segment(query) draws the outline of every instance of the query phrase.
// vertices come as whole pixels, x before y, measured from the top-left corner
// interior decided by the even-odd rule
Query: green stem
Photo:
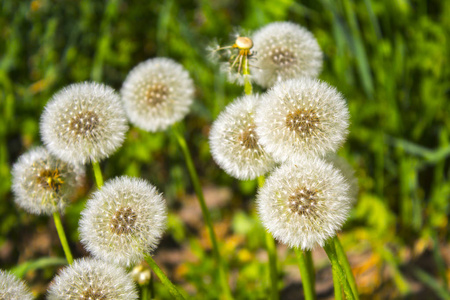
[[[154,276],[152,273],[151,275],[149,284],[150,288],[150,299],[154,299],[155,298],[154,281]]]
[[[313,290],[314,292],[315,290],[315,270],[312,256],[312,252],[308,250],[304,251],[304,252],[306,263],[307,268],[309,272],[310,277]]]
[[[266,234],[266,243],[269,260],[270,275],[271,287],[271,299],[279,299],[278,286],[277,264],[277,258],[276,245],[275,241],[270,233],[266,231],[265,236]]]
[[[279,299],[278,284],[277,260],[276,242],[275,241],[270,233],[266,231],[265,235],[266,243],[267,250],[269,259],[269,267],[271,286],[271,299]],[[257,181],[260,188],[264,186],[265,180],[264,174],[261,176],[257,177]]]
[[[260,188],[264,186],[265,180],[265,179],[264,175],[257,177],[258,186],[260,187]]]
[[[207,207],[203,193],[198,176],[196,170],[194,166],[193,160],[184,137],[180,132],[176,124],[173,127],[173,131],[181,148],[185,158],[186,163],[192,182],[195,191],[201,207],[202,212],[207,228],[212,245],[213,254],[214,254],[218,267],[220,282],[224,295],[226,299],[232,299],[231,291],[228,284],[227,273],[219,251],[216,235],[213,226],[209,211]]]
[[[337,274],[339,281],[342,286],[343,287],[346,298],[354,300],[355,298],[354,296],[351,288],[346,277],[346,275],[342,267],[339,263],[335,247],[334,240],[330,239],[331,240],[327,241],[323,248],[327,254],[330,260],[332,269],[334,269],[333,274]]]
[[[143,300],[147,300],[152,299],[149,296],[150,292],[149,294],[149,285],[147,284],[143,284],[145,285],[141,285],[141,299]]]
[[[337,272],[336,268],[332,268],[332,272],[334,289],[335,300],[343,300],[342,290],[341,285],[339,280],[339,276]]]
[[[53,213],[54,222],[56,227],[59,238],[65,254],[67,260],[69,264],[73,264],[73,257],[66,237],[59,212],[57,212],[57,211]]]
[[[333,238],[337,255],[340,264],[343,268],[346,275],[348,281],[352,290],[353,295],[354,295],[356,300],[358,300],[359,299],[356,282],[348,260],[339,238],[336,236]]]
[[[312,263],[311,259],[312,259],[310,251],[303,251],[295,247],[294,250],[298,259],[299,266],[302,282],[304,294],[306,300],[314,300],[316,299],[314,283],[315,282],[314,277],[314,272],[312,269]]]
[[[250,79],[249,80],[250,75],[250,71],[248,67],[248,58],[246,57],[244,57],[244,61],[243,62],[244,66],[243,67],[244,85],[244,91],[246,95],[251,95],[252,93],[252,85]]]
[[[169,291],[171,295],[177,299],[184,299],[183,295],[181,294],[175,286],[164,273],[159,267],[150,255],[146,255],[144,258],[161,281],[164,285]]]
[[[103,183],[103,178],[100,166],[98,162],[97,161],[93,161],[92,164],[93,169],[96,182],[97,186],[99,189],[103,186],[104,182]]]

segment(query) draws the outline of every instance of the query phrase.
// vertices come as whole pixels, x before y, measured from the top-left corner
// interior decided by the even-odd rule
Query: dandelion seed
[[[51,153],[65,161],[84,164],[93,161],[100,161],[110,155],[123,144],[125,134],[128,129],[126,117],[118,96],[113,89],[102,84],[86,82],[78,84],[72,84],[55,94],[46,106],[41,118],[41,133],[43,141]]]
[[[183,119],[188,112],[194,96],[194,84],[188,73],[181,65],[170,59],[166,58],[153,58],[139,64],[129,73],[123,85],[121,92],[123,102],[130,122],[143,129],[152,132],[164,130],[174,123]]]
[[[254,62],[250,67],[256,83],[267,88],[272,86],[277,82],[302,76],[308,76],[317,77],[321,69],[323,57],[320,47],[311,32],[304,28],[296,24],[289,22],[275,22],[265,26],[257,31],[253,36],[254,46],[253,51],[257,53]]]
[[[226,107],[225,111],[221,113],[215,122],[213,123],[210,135],[210,146],[213,157],[219,166],[232,176],[242,180],[246,180],[253,179],[268,172],[274,165],[272,158],[266,152],[259,143],[259,140],[255,128],[254,116],[257,105],[261,102],[258,95],[252,95],[239,98]]]
[[[30,213],[35,214],[43,214],[50,215],[54,212],[64,210],[77,187],[81,185],[84,174],[83,166],[75,165],[63,161],[53,156],[43,147],[37,147],[24,154],[19,158],[18,162],[14,164],[12,172],[12,187],[15,197],[15,202],[21,207]]]
[[[295,161],[305,155],[311,156],[316,155],[323,156],[329,152],[334,152],[342,145],[345,140],[347,133],[349,114],[346,103],[339,92],[334,88],[325,83],[315,79],[305,77],[285,81],[278,83],[263,96],[261,104],[257,108],[255,117],[256,131],[265,150],[272,154],[273,158],[279,162],[290,160]]]
[[[84,258],[75,261],[72,265],[64,268],[55,278],[50,286],[47,299],[52,300],[57,300],[102,299],[127,300],[138,299],[138,294],[134,283],[130,275],[122,268],[112,264],[99,260],[88,258]]]
[[[309,250],[318,245],[323,246],[328,238],[334,236],[346,220],[351,204],[348,192],[349,186],[340,172],[330,164],[319,158],[304,158],[295,164],[290,162],[279,167],[268,177],[264,186],[259,190],[257,198],[258,212],[263,224],[274,237],[290,247],[298,247],[304,250]]]
[[[0,270],[0,299],[11,300],[30,300],[34,298],[26,285],[23,281],[19,279],[9,272],[7,271]]]
[[[89,252],[99,259],[113,262],[122,266],[130,266],[143,260],[145,255],[154,250],[163,234],[167,215],[165,201],[162,196],[157,192],[156,188],[143,179],[131,178],[123,176],[109,181],[98,191],[94,193],[92,197],[87,203],[87,207],[82,213],[79,230],[81,241]]]

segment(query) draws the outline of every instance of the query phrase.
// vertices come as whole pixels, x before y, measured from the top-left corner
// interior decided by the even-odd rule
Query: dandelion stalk
[[[181,294],[175,286],[164,273],[159,267],[150,255],[145,255],[145,259],[150,266],[154,272],[169,291],[173,297],[174,296],[177,299],[184,299],[183,295]]]
[[[299,266],[302,282],[304,294],[306,300],[312,300],[316,299],[314,283],[315,282],[311,253],[310,251],[303,251],[295,247],[294,250],[298,259]]]
[[[278,283],[277,268],[277,260],[276,245],[275,241],[269,232],[266,231],[265,235],[266,237],[266,244],[269,260],[270,275],[271,287],[271,299],[279,299],[278,286],[277,288]]]
[[[57,211],[53,213],[54,222],[56,227],[59,238],[65,254],[67,260],[69,264],[73,264],[73,257],[66,237],[59,212],[57,212]]]
[[[232,298],[230,289],[228,283],[225,267],[220,254],[216,237],[211,219],[210,214],[207,207],[197,172],[194,166],[193,160],[184,137],[180,132],[176,124],[173,127],[173,131],[179,144],[185,158],[186,163],[192,182],[195,191],[201,207],[202,212],[208,231],[212,245],[213,251],[219,271],[220,282],[223,291],[227,300]]]
[[[140,285],[141,291],[141,299],[144,300],[148,300],[152,299],[151,293],[150,290],[150,285],[148,284],[142,284],[144,285]]]
[[[102,174],[100,166],[98,162],[99,161],[93,161],[92,164],[93,169],[96,182],[98,188],[100,189],[103,185],[104,183]]]
[[[341,285],[339,279],[339,275],[336,268],[332,268],[332,275],[333,279],[334,291],[335,300],[343,300],[342,290]]]
[[[243,61],[243,67],[244,85],[244,91],[246,95],[251,95],[252,93],[252,85],[249,77],[250,75],[248,56],[244,56]]]
[[[354,276],[351,269],[349,262],[342,246],[338,237],[336,235],[333,239],[338,259],[340,264],[343,268],[350,286],[354,295],[356,300],[358,300],[359,299],[358,294],[357,287]]]
[[[306,259],[306,263],[308,270],[310,274],[312,285],[314,291],[315,283],[315,271],[312,256],[312,251],[311,251],[307,250],[309,251],[304,251],[304,254]]]
[[[354,296],[346,275],[342,267],[339,262],[338,256],[336,252],[335,244],[333,239],[329,239],[331,240],[327,241],[323,248],[327,254],[330,260],[333,272],[333,275],[337,274],[339,281],[342,286],[344,290],[344,293],[347,299],[355,299],[355,296]],[[338,282],[334,280],[335,290],[336,288],[340,289],[340,287],[336,287],[336,286]]]
[[[279,299],[278,287],[277,282],[278,282],[277,267],[277,258],[276,245],[275,241],[270,233],[266,231],[265,236],[266,240],[266,244],[269,260],[269,267],[271,286],[271,299]],[[259,187],[263,187],[265,179],[264,176],[258,176],[257,179]]]

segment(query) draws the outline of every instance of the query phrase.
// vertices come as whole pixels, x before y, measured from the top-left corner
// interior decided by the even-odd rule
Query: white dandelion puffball
[[[34,298],[26,285],[23,281],[19,279],[9,272],[7,271],[0,270],[0,299],[11,300],[31,300]]]
[[[75,260],[73,264],[62,269],[52,282],[49,289],[47,299],[52,300],[77,300],[81,299],[126,300],[138,299],[138,293],[135,285],[130,275],[121,267],[103,261],[90,258],[84,258]]]
[[[272,169],[274,165],[273,159],[262,147],[259,143],[258,135],[256,135],[254,118],[256,107],[260,104],[261,98],[257,95],[248,95],[237,99],[232,103],[228,105],[213,124],[211,130],[209,139],[212,156],[218,165],[230,175],[239,179],[244,180],[253,179],[264,174]]]
[[[349,124],[349,113],[346,102],[338,91],[327,84],[316,79],[304,77],[303,78],[293,79],[278,83],[264,95],[261,103],[257,108],[255,120],[256,124],[256,131],[265,150],[272,154],[275,160],[281,162],[289,160],[294,161],[305,155],[316,155],[323,156],[329,152],[334,152],[343,144],[348,133],[347,129]]]
[[[253,36],[254,47],[253,48],[256,58],[250,66],[255,82],[263,87],[267,88],[273,86],[276,82],[298,77],[303,76],[317,77],[321,71],[323,59],[323,55],[319,45],[311,32],[304,28],[294,23],[288,22],[275,22],[267,25],[257,31]]]
[[[87,163],[93,161],[100,161],[115,152],[123,143],[125,134],[128,129],[126,116],[119,97],[112,88],[102,84],[89,82],[70,85],[55,94],[46,106],[41,118],[41,133],[43,141],[51,153],[63,160],[74,163]]]
[[[53,156],[43,147],[37,147],[22,155],[14,165],[12,171],[12,189],[15,196],[15,201],[20,207],[33,214],[43,214],[50,215],[57,211],[63,211],[68,204],[73,196],[75,191],[82,183],[84,175],[84,168],[80,165],[75,165],[61,160]]]
[[[99,259],[113,262],[122,266],[130,266],[143,260],[145,255],[150,254],[156,247],[165,230],[167,212],[165,200],[156,188],[143,179],[133,178],[123,176],[111,180],[104,185],[101,190],[97,191],[87,203],[87,207],[82,213],[79,230],[81,241],[89,252]]]
[[[258,212],[263,224],[275,238],[290,247],[296,247],[306,250],[311,250],[317,245],[323,246],[327,239],[334,236],[344,223],[351,207],[351,201],[348,195],[349,186],[340,172],[330,164],[319,158],[304,158],[296,164],[290,162],[282,165],[269,176],[265,184],[259,191],[257,197]]]
[[[147,131],[154,132],[164,130],[174,123],[183,119],[188,112],[193,99],[194,91],[194,84],[187,71],[179,63],[167,58],[153,58],[138,64],[135,68],[131,70],[124,82],[121,91],[122,99],[130,122]]]

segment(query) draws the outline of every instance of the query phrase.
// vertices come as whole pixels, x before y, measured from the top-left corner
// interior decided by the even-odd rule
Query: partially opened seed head
[[[77,188],[82,184],[84,175],[84,168],[80,165],[75,165],[64,161],[52,155],[43,147],[37,147],[20,156],[19,160],[14,164],[12,172],[12,187],[15,197],[15,201],[20,207],[33,214],[43,214],[50,215],[54,212],[58,211],[63,212],[65,207],[69,204]]]

